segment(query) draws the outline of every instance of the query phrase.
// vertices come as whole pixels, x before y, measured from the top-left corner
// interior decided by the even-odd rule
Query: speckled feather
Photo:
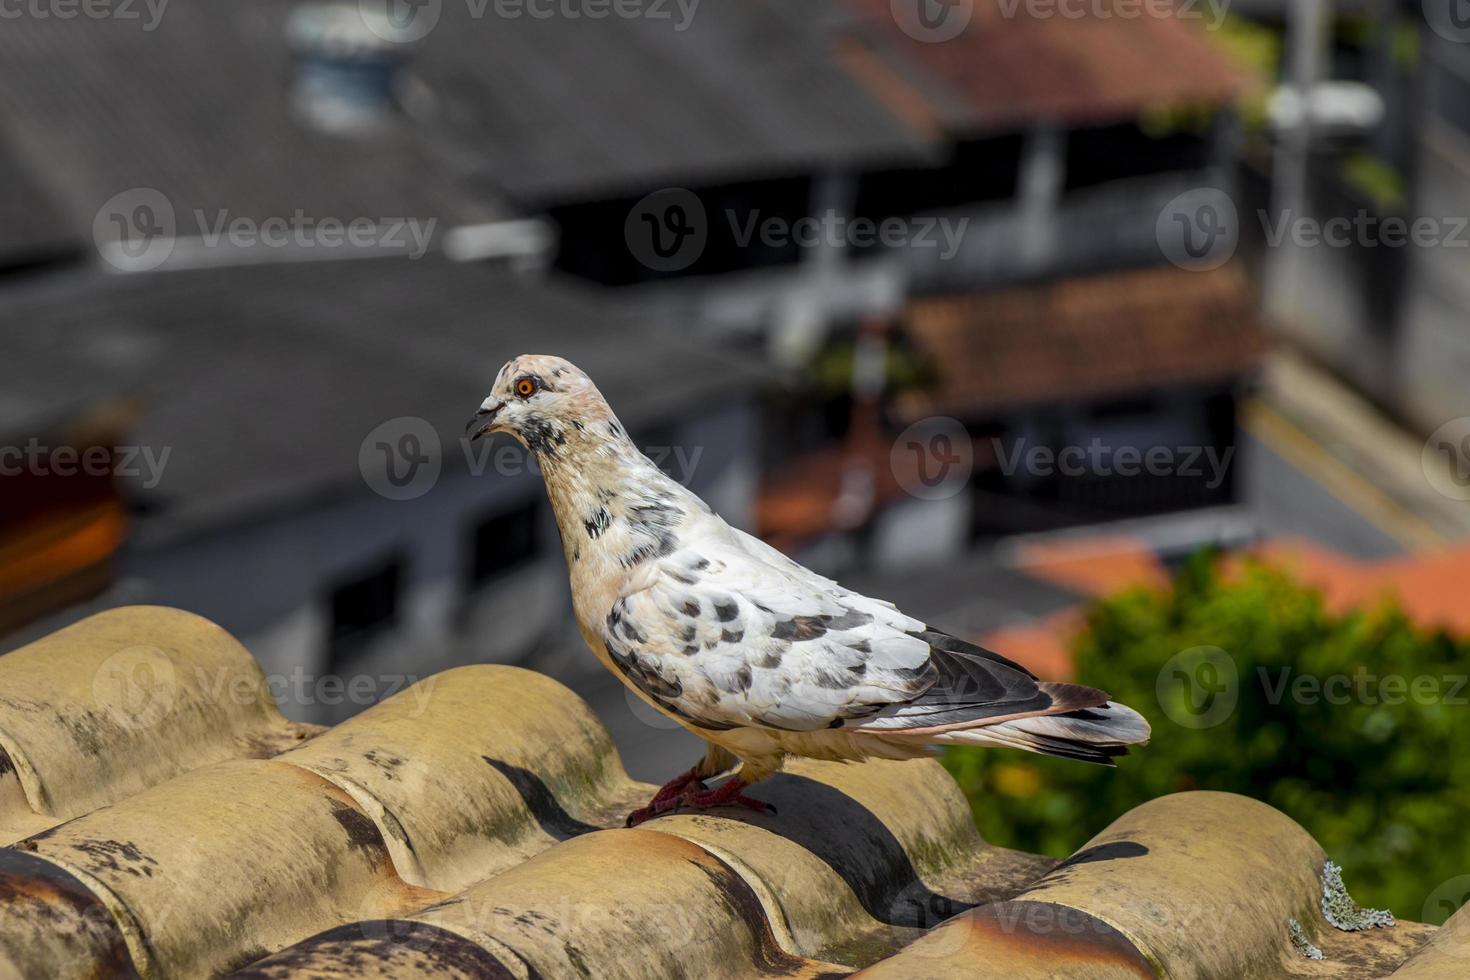
[[[748,781],[775,770],[787,753],[839,759],[914,757],[945,741],[1003,745],[1104,763],[1149,736],[1144,719],[1092,688],[1040,681],[1010,660],[931,628],[883,601],[860,595],[799,565],[766,544],[729,525],[692,492],[667,476],[637,450],[589,378],[560,358],[526,355],[505,365],[480,413],[524,442],[537,456],[561,533],[578,623],[592,651],[644,699],[702,737],[744,760]]]

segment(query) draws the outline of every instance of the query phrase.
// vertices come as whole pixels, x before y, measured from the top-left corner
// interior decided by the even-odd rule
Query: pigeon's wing
[[[763,727],[799,732],[880,723],[885,732],[946,724],[961,710],[971,722],[1046,708],[1053,703],[1030,673],[997,655],[975,657],[949,651],[959,641],[931,630],[888,604],[850,591],[803,568],[757,540],[723,526],[687,536],[676,551],[658,560],[645,588],[618,601],[608,614],[603,634],[610,657],[632,683],[666,709],[704,728]]]

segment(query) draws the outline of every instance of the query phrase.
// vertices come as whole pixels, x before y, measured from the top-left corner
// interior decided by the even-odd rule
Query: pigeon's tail
[[[861,724],[858,730],[880,736],[886,742],[1002,746],[1110,766],[1115,757],[1127,754],[1128,746],[1146,744],[1151,733],[1147,721],[1133,709],[1113,701],[1102,690],[1078,684],[1040,681],[1021,665],[984,648],[931,628],[915,634],[930,643],[929,687],[910,701],[890,706]]]
[[[1056,713],[1034,715],[995,722],[982,721],[974,727],[959,727],[929,735],[928,742],[943,744],[980,745],[1017,748],[1040,754],[1111,766],[1115,757],[1128,754],[1128,746],[1148,744],[1151,728],[1143,717],[1127,706],[1108,700],[1094,706]],[[1044,690],[1053,685],[1043,682],[1040,686]]]

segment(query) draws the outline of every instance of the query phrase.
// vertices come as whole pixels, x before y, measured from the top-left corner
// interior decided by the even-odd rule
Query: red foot
[[[745,795],[740,792],[748,785],[738,778],[732,777],[715,789],[698,791],[690,790],[680,799],[680,804],[697,809],[704,809],[727,805],[739,806],[759,812],[775,813],[775,807],[765,802]]]
[[[774,814],[776,810],[774,806],[741,793],[747,784],[738,778],[732,777],[714,789],[706,789],[701,781],[691,777],[683,790],[665,798],[665,794],[674,783],[667,784],[648,806],[629,815],[626,826],[633,827],[652,817],[683,808],[706,809],[729,805],[742,807],[758,812]]]
[[[691,768],[668,782],[656,793],[649,804],[632,812],[625,821],[625,826],[633,827],[654,816],[672,809],[676,806],[679,799],[692,784],[703,790],[703,784],[697,777],[695,770]]]

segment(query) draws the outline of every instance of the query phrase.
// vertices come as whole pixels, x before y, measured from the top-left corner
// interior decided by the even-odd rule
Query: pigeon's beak
[[[500,411],[504,406],[504,402],[488,402],[477,411],[475,415],[466,425],[466,433],[472,442],[487,432],[493,427],[495,419]]]

